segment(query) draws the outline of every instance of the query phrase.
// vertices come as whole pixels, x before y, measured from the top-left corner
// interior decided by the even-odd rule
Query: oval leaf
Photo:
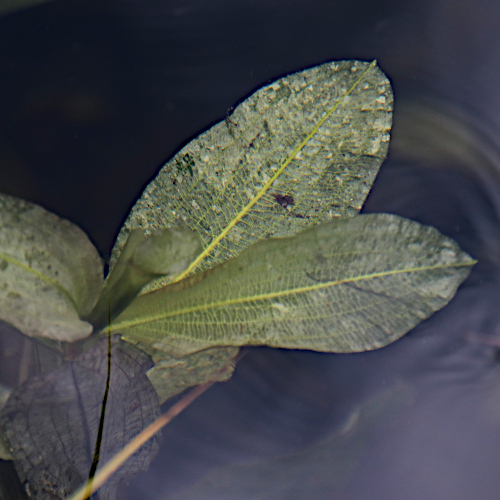
[[[238,257],[213,269],[137,298],[112,325],[112,329],[131,339],[150,344],[175,356],[179,356],[215,345],[263,345],[334,352],[354,352],[379,348],[397,339],[448,302],[466,277],[475,261],[462,251],[454,241],[440,234],[437,230],[394,215],[384,214],[370,214],[335,221],[309,229],[294,237],[264,240],[250,247]]]
[[[91,325],[79,319],[90,313],[95,304],[103,284],[103,265],[97,251],[83,231],[68,221],[60,218],[37,205],[6,195],[0,195],[0,319],[11,324],[27,335],[71,342],[88,336],[92,329]]]
[[[113,263],[124,246],[128,232],[135,228],[157,229],[167,226],[185,226],[200,234],[205,248],[178,280],[191,272],[207,269],[236,255],[253,242],[271,236],[290,236],[306,228],[335,218],[354,215],[361,207],[387,151],[393,100],[389,81],[375,64],[358,61],[343,61],[324,64],[284,77],[259,90],[235,108],[231,116],[200,135],[177,153],[163,168],[133,208],[118,237],[112,256]],[[147,289],[159,288],[163,282],[157,282]]]

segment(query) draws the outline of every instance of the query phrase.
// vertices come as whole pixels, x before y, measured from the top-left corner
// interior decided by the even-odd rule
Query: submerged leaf
[[[190,387],[207,382],[222,382],[228,380],[233,374],[235,362],[239,349],[235,347],[214,347],[178,358],[169,355],[162,351],[153,348],[149,345],[137,344],[151,356],[155,365],[146,373],[156,391],[161,405],[174,396],[179,394]]]
[[[244,251],[240,256],[212,269],[137,298],[111,325],[112,330],[175,356],[182,356],[208,347],[226,345],[263,345],[333,352],[354,352],[379,348],[394,341],[449,302],[475,262],[452,240],[440,234],[436,229],[391,214],[369,214],[330,222],[307,230],[294,237],[263,240]]]
[[[144,286],[152,280],[162,275],[174,275],[185,270],[202,249],[199,237],[192,231],[182,228],[164,228],[147,235],[140,229],[131,231],[118,261],[111,271],[106,281],[96,306],[87,319],[98,329],[108,324],[109,318],[115,318],[137,295]]]
[[[68,221],[60,218],[37,205],[6,195],[0,195],[0,319],[11,324],[27,335],[72,342],[88,336],[92,329],[90,324],[79,319],[90,313],[96,302],[103,284],[103,265],[97,251],[83,231]]]
[[[31,378],[12,393],[2,412],[1,423],[12,454],[16,461],[16,468],[22,481],[27,481],[30,497],[38,500],[63,499],[86,482],[93,460],[104,392],[106,385],[108,362],[108,339],[102,339],[100,343],[61,368]],[[112,339],[111,360],[111,374],[100,453],[99,466],[103,465],[160,415],[157,396],[144,372],[153,365],[150,356],[114,335]],[[99,499],[114,499],[116,487],[122,479],[147,468],[158,449],[156,437],[142,447],[99,491]]]
[[[339,217],[355,215],[361,207],[387,151],[393,99],[389,82],[375,64],[358,61],[341,61],[321,65],[282,78],[256,92],[234,109],[232,115],[200,135],[181,150],[167,163],[133,208],[118,237],[112,256],[113,264],[123,248],[128,233],[135,228],[156,229],[168,226],[185,226],[195,231],[202,237],[204,250],[178,280],[192,271],[204,270],[235,256],[252,243],[270,236],[290,236],[308,227]],[[156,281],[148,289],[158,288],[166,282]]]

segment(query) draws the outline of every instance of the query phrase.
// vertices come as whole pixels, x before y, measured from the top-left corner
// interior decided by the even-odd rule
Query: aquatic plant
[[[390,83],[374,62],[342,61],[320,65],[279,79],[243,100],[228,117],[187,144],[164,166],[134,206],[116,240],[107,278],[103,281],[103,263],[91,242],[79,228],[34,204],[6,195],[0,195],[0,318],[26,335],[61,353],[66,361],[58,368],[35,375],[13,391],[3,409],[1,420],[5,441],[1,456],[12,458],[31,498],[64,498],[83,485],[89,496],[95,474],[154,421],[142,443],[148,441],[100,490],[101,498],[114,498],[120,479],[148,466],[158,447],[157,439],[147,440],[172,416],[160,417],[159,405],[189,387],[200,385],[195,395],[215,381],[227,380],[232,375],[239,347],[257,345],[328,352],[358,352],[382,347],[396,340],[450,301],[476,261],[435,229],[392,214],[358,215],[388,149],[393,101]],[[137,447],[120,456],[130,456]]]

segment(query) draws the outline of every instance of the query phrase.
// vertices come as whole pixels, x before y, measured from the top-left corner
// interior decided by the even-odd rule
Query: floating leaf
[[[30,497],[36,499],[63,499],[86,482],[93,460],[100,417],[108,370],[108,339],[101,339],[100,343],[59,369],[32,377],[12,393],[3,410],[1,422],[22,482],[27,481]],[[111,360],[111,375],[101,444],[99,465],[103,465],[118,452],[134,437],[159,416],[159,408],[157,396],[144,372],[152,366],[150,356],[114,335],[112,339]],[[158,448],[156,437],[142,447],[99,491],[100,500],[115,498],[115,491],[120,480],[148,467]]]
[[[358,461],[366,450],[377,428],[412,401],[412,390],[401,383],[397,384],[376,394],[353,412],[344,426],[320,441],[302,450],[282,456],[273,457],[254,463],[228,466],[215,469],[199,482],[188,488],[180,494],[175,496],[175,500],[285,500],[322,499],[342,498],[335,495],[354,475]]]
[[[133,208],[118,237],[112,256],[113,264],[124,245],[127,235],[134,228],[156,229],[168,226],[185,226],[195,231],[202,237],[204,249],[191,265],[177,280],[193,271],[207,269],[236,255],[250,244],[270,236],[290,236],[308,227],[339,217],[355,215],[361,207],[387,151],[393,99],[389,82],[374,62],[342,61],[320,65],[282,78],[256,92],[238,106],[230,116],[190,142],[167,163]],[[148,290],[161,287],[163,281],[149,285]]]
[[[83,231],[68,221],[60,218],[37,205],[6,195],[0,195],[0,319],[11,324],[29,336],[38,336],[56,340],[73,341],[87,337],[92,331],[91,325],[79,319],[89,313],[95,305],[103,284],[103,266],[97,251]]]
[[[87,319],[97,328],[101,328],[107,324],[110,317],[114,318],[133,300],[144,286],[156,277],[163,275],[174,275],[183,271],[201,251],[201,244],[198,236],[192,231],[181,228],[169,228],[155,231],[148,235],[141,229],[131,231],[118,261],[109,274],[95,308]]]
[[[137,298],[111,326],[113,331],[120,332],[127,338],[149,344],[174,356],[182,356],[208,347],[224,345],[240,346],[245,344],[335,352],[353,352],[379,348],[397,339],[451,300],[458,286],[466,277],[475,261],[461,250],[454,241],[442,235],[436,229],[390,214],[369,214],[346,219],[340,219],[309,229],[294,237],[263,240],[250,247],[238,257],[209,270]]]

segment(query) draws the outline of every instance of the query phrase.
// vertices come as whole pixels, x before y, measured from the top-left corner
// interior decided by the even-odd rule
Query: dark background
[[[338,356],[255,348],[241,361],[232,381],[212,388],[164,431],[161,452],[149,473],[135,479],[121,494],[123,498],[168,499],[216,466],[254,461],[307,448],[337,430],[348,442],[362,426],[356,427],[356,409],[392,386],[403,387],[408,400],[370,425],[355,459],[357,467],[334,485],[324,478],[344,465],[343,457],[326,457],[307,495],[301,492],[300,479],[283,481],[281,494],[272,499],[494,500],[500,497],[500,375],[495,348],[478,341],[477,335],[498,336],[500,235],[498,221],[500,110],[500,3],[494,1],[450,0],[377,1],[275,0],[154,0],[72,1],[49,2],[0,17],[0,191],[36,202],[83,227],[106,259],[128,210],[164,162],[189,139],[225,116],[231,107],[261,85],[288,72],[335,59],[376,59],[393,83],[395,95],[394,133],[388,160],[383,166],[364,210],[395,212],[435,226],[455,239],[480,262],[453,302],[398,342],[377,352]],[[255,499],[243,485],[234,500]],[[0,365],[0,379],[8,381],[10,367]],[[198,500],[224,498],[208,492]],[[2,329],[0,336],[15,335]]]

